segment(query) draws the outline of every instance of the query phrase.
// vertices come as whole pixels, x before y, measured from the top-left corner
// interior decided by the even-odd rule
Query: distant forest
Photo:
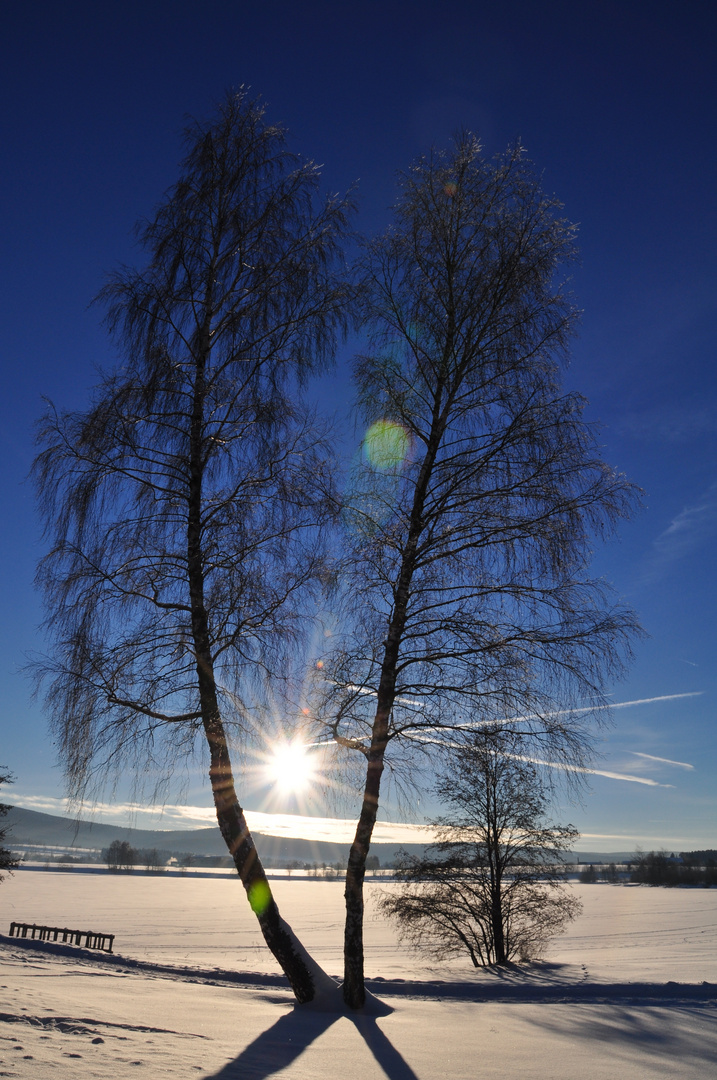
[[[717,886],[717,849],[706,849],[676,854],[663,851],[643,853],[639,852],[624,862],[594,863],[584,865],[578,876],[581,883],[640,884],[654,886],[699,886],[706,887]],[[141,867],[149,872],[160,872],[170,867],[203,869],[214,868],[234,869],[230,856],[210,856],[153,848],[135,848],[127,841],[114,840],[99,856],[60,854],[49,857],[48,861],[66,864],[92,862],[105,863],[110,871],[130,872]],[[329,877],[342,876],[343,866],[341,862],[289,859],[280,862],[287,871],[302,870],[312,876]],[[377,856],[371,855],[366,863],[368,872],[395,868],[396,862],[390,858],[382,864]],[[565,866],[569,873],[570,864]]]
[[[709,849],[689,852],[682,852],[677,856],[662,851],[658,852],[640,853],[623,869],[614,863],[599,866],[593,865],[584,868],[580,875],[580,882],[587,883],[606,881],[612,883],[628,883],[656,886],[701,886],[706,887],[717,886],[717,850]]]

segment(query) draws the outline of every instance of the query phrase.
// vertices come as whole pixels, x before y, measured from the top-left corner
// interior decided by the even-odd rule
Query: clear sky
[[[132,224],[152,209],[175,178],[184,116],[207,116],[226,88],[246,84],[266,99],[269,119],[287,124],[296,150],[322,164],[325,188],[342,191],[358,180],[359,228],[371,234],[388,224],[396,173],[432,145],[445,146],[458,127],[476,131],[491,154],[519,136],[579,229],[582,260],[573,282],[584,316],[566,381],[589,398],[588,419],[601,422],[605,458],[645,489],[645,510],[620,530],[619,540],[596,551],[595,566],[638,611],[648,635],[625,682],[614,687],[614,701],[639,703],[616,709],[583,804],[560,809],[583,833],[582,848],[625,851],[636,844],[677,850],[717,845],[715,542],[717,535],[717,379],[715,348],[717,181],[717,7],[699,0],[678,4],[649,0],[516,0],[508,6],[480,0],[339,3],[223,0],[128,0],[110,4],[29,1],[4,5],[0,48],[2,233],[0,454],[0,759],[18,778],[3,797],[30,808],[62,813],[62,777],[41,711],[20,668],[27,652],[43,648],[40,607],[31,582],[43,546],[27,476],[43,394],[64,408],[83,407],[97,366],[112,361],[98,311],[87,307],[111,268],[141,257],[133,248]],[[201,824],[211,796],[197,771],[187,793],[189,807],[163,821]],[[327,380],[327,396],[340,403],[348,383],[341,373]],[[283,809],[256,796],[252,810]]]

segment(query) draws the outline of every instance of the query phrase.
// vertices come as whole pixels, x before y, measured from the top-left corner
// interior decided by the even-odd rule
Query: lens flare
[[[457,190],[457,185],[455,181],[450,181],[445,184],[444,190],[445,194],[449,197],[455,197]]]
[[[267,883],[262,879],[251,884],[248,889],[248,897],[250,905],[254,913],[258,916],[262,916],[268,908],[272,898],[270,889]]]
[[[364,441],[364,451],[370,463],[376,468],[383,470],[393,469],[402,464],[408,452],[410,444],[409,435],[401,425],[388,420],[379,420],[369,428]]]

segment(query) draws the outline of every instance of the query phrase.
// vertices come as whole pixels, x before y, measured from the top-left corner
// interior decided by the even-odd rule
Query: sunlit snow
[[[220,875],[116,875],[22,869],[0,886],[4,933],[11,920],[77,926],[116,934],[113,958],[69,948],[36,949],[8,937],[0,938],[0,1073],[28,1080],[190,1076],[250,1080],[280,1075],[296,1080],[379,1080],[476,1080],[549,1077],[553,1080],[595,1080],[712,1077],[717,1050],[717,889],[656,889],[604,885],[576,886],[586,910],[540,963],[499,972],[475,971],[468,962],[433,963],[403,948],[370,900],[380,885],[369,883],[366,931],[366,968],[371,990],[391,1008],[390,1015],[349,1017],[297,1008],[259,934],[238,880]],[[296,877],[271,881],[283,915],[321,967],[338,977],[341,969],[343,882]]]

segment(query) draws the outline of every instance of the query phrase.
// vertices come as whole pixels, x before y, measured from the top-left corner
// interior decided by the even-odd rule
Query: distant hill
[[[227,850],[217,826],[191,830],[149,830],[110,825],[47,814],[12,806],[5,820],[10,830],[6,842],[11,849],[33,848],[39,854],[60,850],[69,853],[97,853],[111,844],[113,840],[127,840],[136,848],[157,848],[177,855],[190,854],[198,856],[226,856]],[[282,867],[291,861],[345,864],[349,850],[348,844],[273,837],[253,830],[253,835],[262,860],[267,867]],[[607,852],[576,851],[566,855],[566,861],[587,864],[623,863],[635,858],[635,851]],[[393,863],[401,847],[413,855],[423,855],[424,845],[375,843],[371,845],[371,853],[377,855],[382,866]]]
[[[127,840],[136,848],[157,848],[177,855],[188,854],[200,856],[227,856],[227,850],[217,826],[192,830],[149,830],[110,825],[47,814],[11,806],[5,821],[9,828],[6,844],[13,850],[28,848],[35,850],[39,854],[59,850],[77,854],[99,852],[116,840]],[[253,831],[253,836],[265,866],[282,866],[291,861],[326,863],[347,862],[349,844],[275,837]],[[401,845],[376,843],[370,848],[383,865],[394,860]],[[423,845],[403,845],[413,855],[423,853]]]

